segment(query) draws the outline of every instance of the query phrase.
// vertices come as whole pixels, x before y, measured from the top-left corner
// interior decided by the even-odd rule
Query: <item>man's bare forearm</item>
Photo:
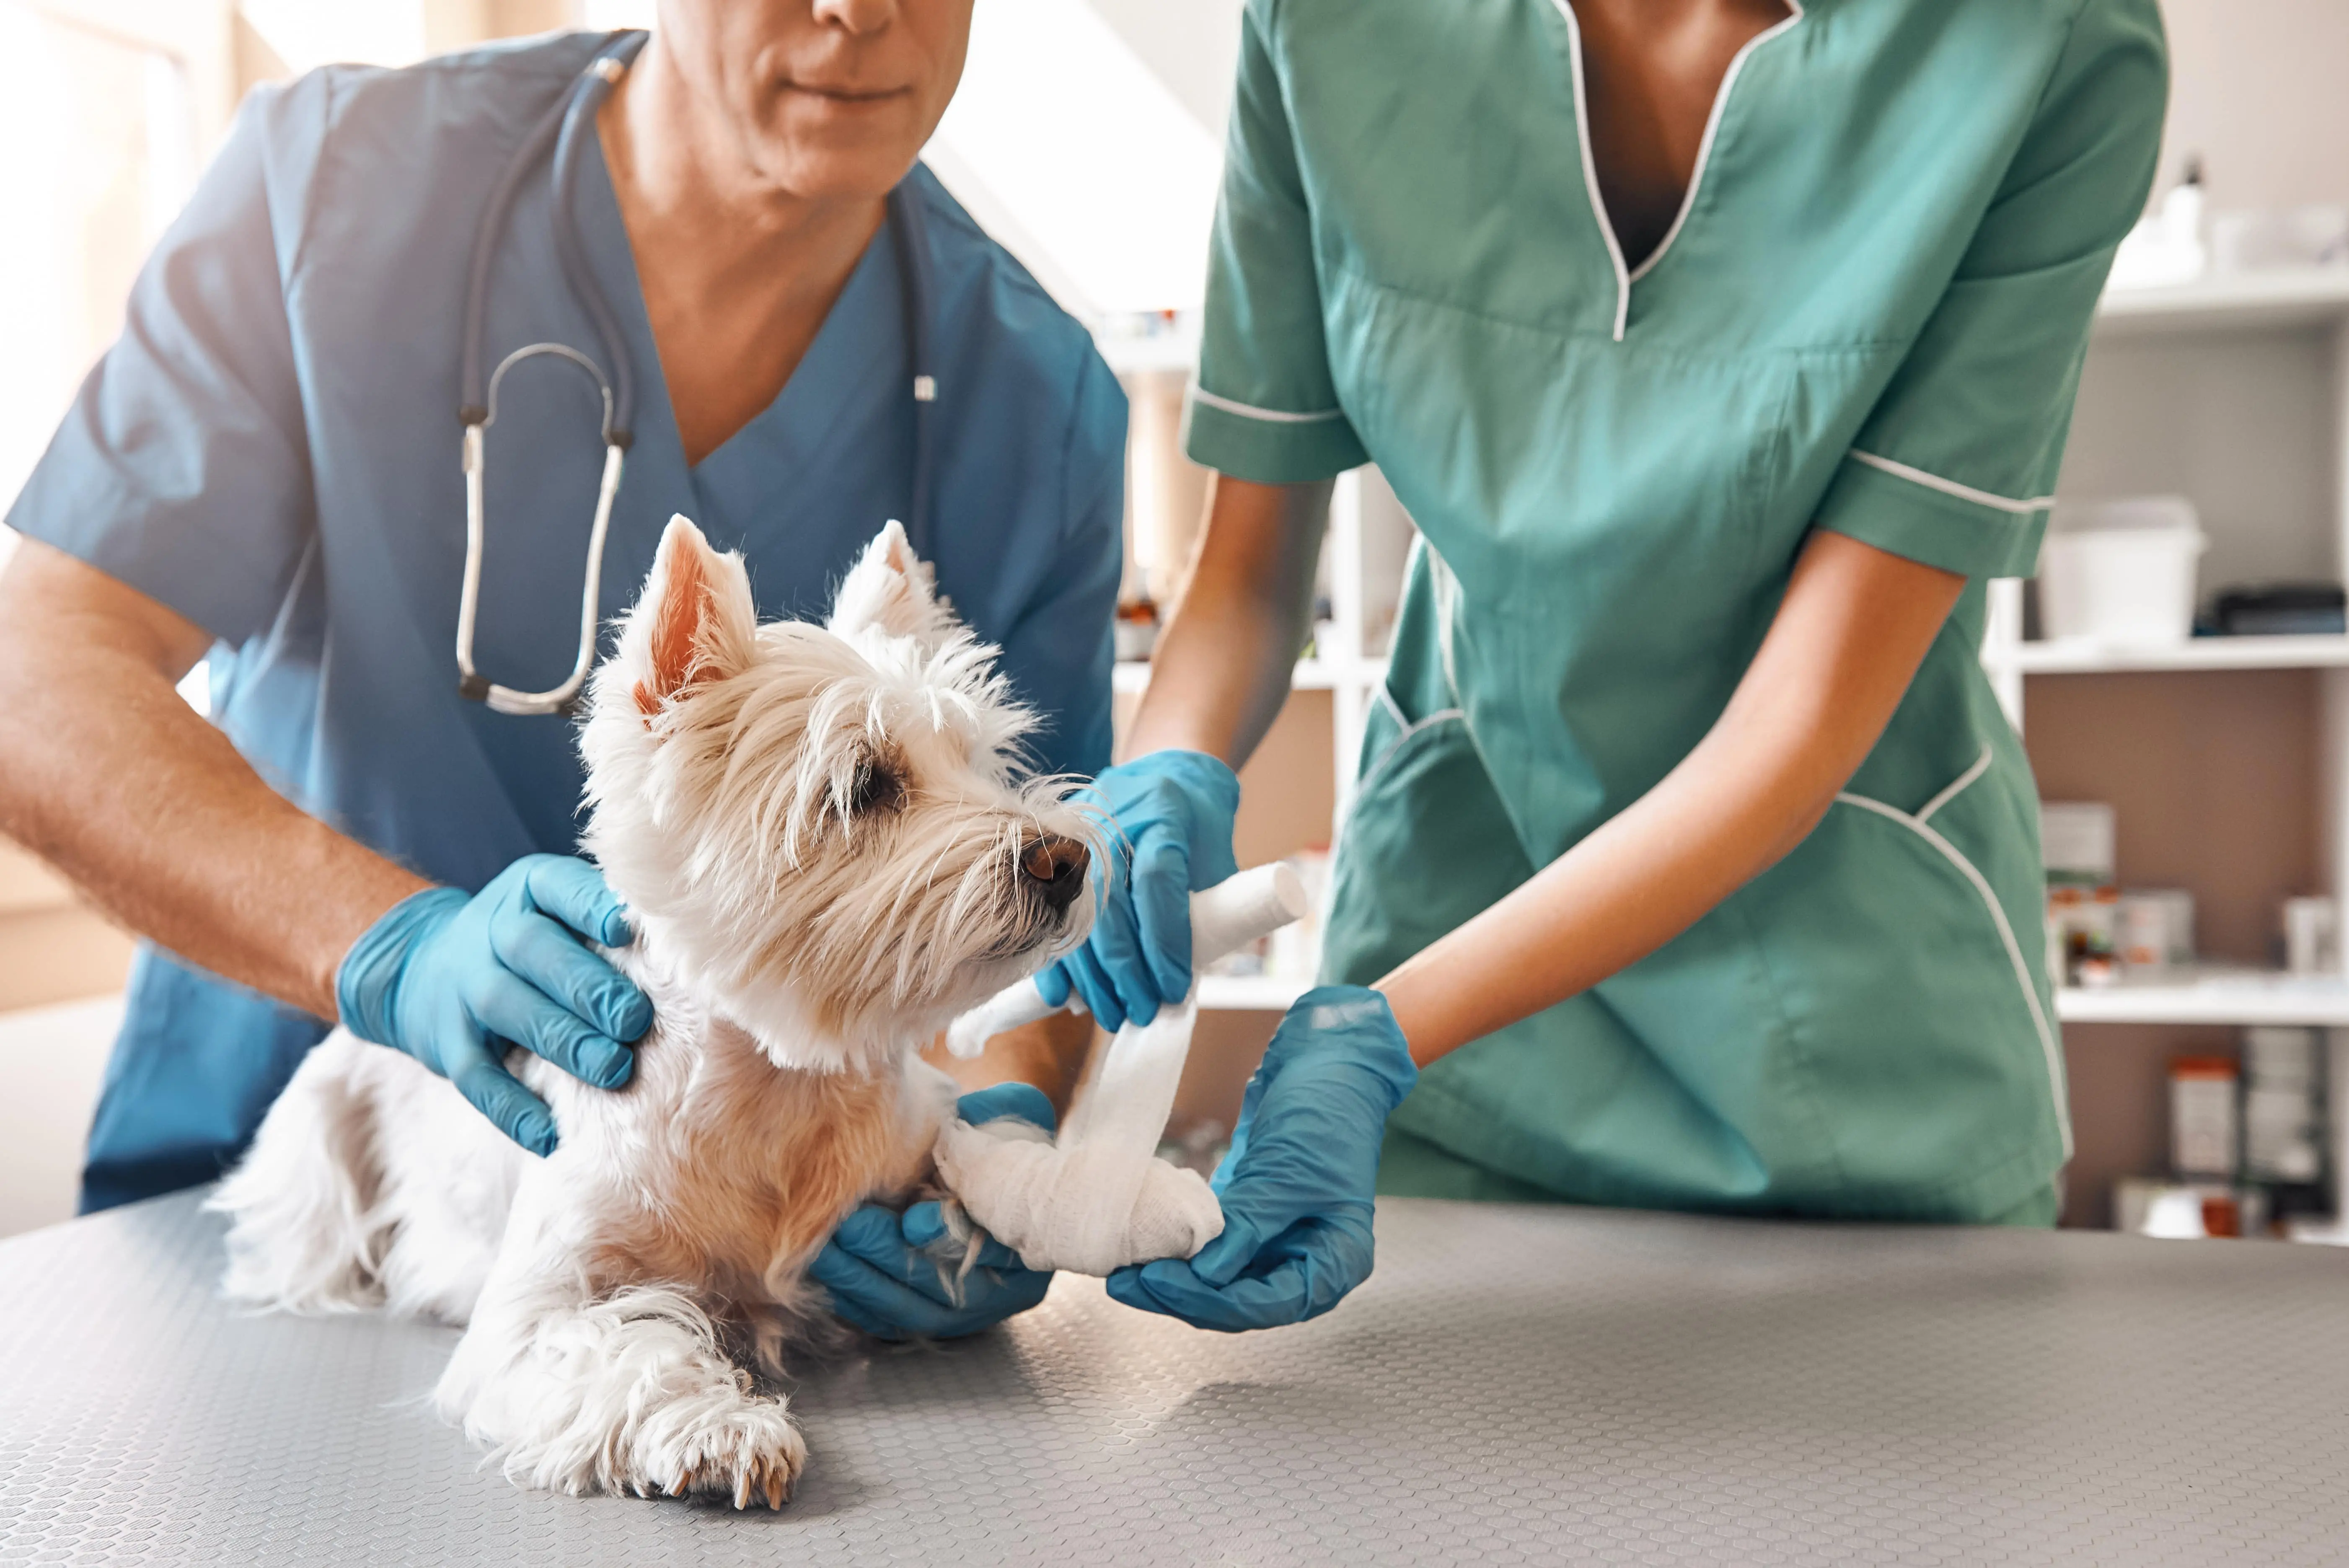
[[[302,812],[268,786],[221,733],[189,709],[173,686],[207,648],[209,637],[176,613],[71,557],[28,540],[0,576],[0,830],[52,865],[114,920],[204,968],[326,1018],[335,1017],[334,975],[348,946],[388,908],[429,883]]]
[[[1129,754],[1176,748],[1206,753],[1238,769],[1262,740],[1288,694],[1291,668],[1308,636],[1315,568],[1330,493],[1330,484],[1265,485],[1217,476],[1210,492],[1207,521],[1184,597],[1153,658],[1152,680],[1133,728]]]

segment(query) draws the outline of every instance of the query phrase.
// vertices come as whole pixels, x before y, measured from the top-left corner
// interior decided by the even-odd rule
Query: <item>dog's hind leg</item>
[[[366,1054],[378,1050],[338,1031],[309,1054],[267,1115],[251,1148],[206,1206],[232,1217],[223,1293],[236,1302],[299,1313],[330,1313],[370,1309],[384,1301],[380,1267],[392,1227],[377,1202],[381,1179],[375,1124],[376,1108]]]
[[[729,1359],[715,1324],[685,1290],[658,1284],[600,1289],[582,1262],[598,1251],[590,1206],[573,1172],[554,1172],[551,1160],[525,1175],[502,1247],[464,1335],[436,1391],[436,1407],[475,1439],[491,1444],[509,1478],[547,1490],[661,1495],[715,1494],[740,1508],[786,1501],[805,1459],[805,1446],[781,1397],[754,1392],[750,1376]]]

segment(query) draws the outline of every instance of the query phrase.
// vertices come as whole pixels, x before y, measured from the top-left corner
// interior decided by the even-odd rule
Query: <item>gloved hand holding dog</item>
[[[619,948],[635,940],[620,903],[594,865],[577,857],[541,854],[522,857],[472,896],[453,888],[426,888],[395,905],[354,942],[338,969],[335,991],[342,1023],[359,1037],[402,1051],[445,1078],[514,1142],[543,1157],[556,1146],[556,1128],[547,1105],[506,1072],[502,1059],[507,1044],[519,1044],[587,1083],[609,1089],[626,1084],[635,1064],[627,1044],[642,1037],[653,1023],[652,1004],[636,987],[582,941]]]

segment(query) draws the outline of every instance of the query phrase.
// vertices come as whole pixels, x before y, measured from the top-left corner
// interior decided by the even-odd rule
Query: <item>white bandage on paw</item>
[[[1103,1276],[1126,1264],[1195,1254],[1224,1228],[1220,1206],[1202,1178],[1157,1158],[1153,1151],[1169,1116],[1195,1017],[1195,1004],[1188,999],[1179,1007],[1164,1008],[1150,1025],[1121,1029],[1054,1145],[999,1122],[978,1128],[955,1119],[943,1127],[934,1151],[941,1179],[980,1226],[1019,1253],[1027,1266]]]

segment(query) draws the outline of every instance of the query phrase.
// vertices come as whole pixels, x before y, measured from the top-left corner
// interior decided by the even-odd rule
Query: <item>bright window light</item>
[[[653,26],[657,0],[586,0],[583,12],[583,26],[593,31],[613,31],[634,28],[648,29]]]
[[[0,299],[38,304],[0,313],[0,504],[14,501],[93,362],[120,329],[124,300],[145,254],[191,192],[197,157],[195,127],[183,73],[171,56],[10,0],[0,0],[0,144],[41,153],[0,160],[0,211],[8,214],[7,242],[0,246]],[[0,557],[13,548],[14,537],[0,529]]]
[[[417,0],[396,4],[382,0],[242,0],[239,8],[245,19],[295,75],[329,62],[398,66],[412,63],[427,54],[425,6]]]
[[[1211,135],[1084,0],[1020,0],[977,5],[963,85],[924,156],[961,201],[1076,314],[1097,319],[1110,314],[1195,309],[1203,299],[1206,247],[1220,175],[1220,151]]]

